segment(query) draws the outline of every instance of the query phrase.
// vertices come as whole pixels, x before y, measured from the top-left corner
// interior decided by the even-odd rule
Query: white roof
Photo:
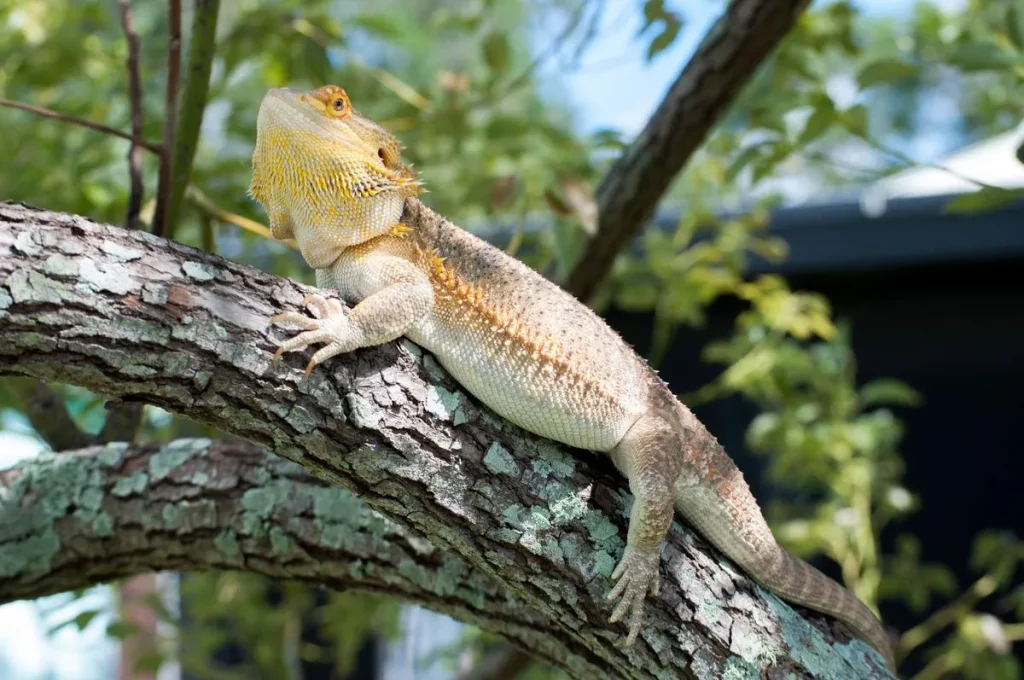
[[[922,167],[910,169],[876,182],[869,191],[880,191],[888,199],[972,192],[978,190],[979,186],[965,178],[975,179],[986,184],[1009,189],[1024,187],[1024,164],[1016,156],[1017,149],[1024,143],[1024,121],[1017,128],[973,144],[948,157],[938,164],[947,169],[935,167]]]

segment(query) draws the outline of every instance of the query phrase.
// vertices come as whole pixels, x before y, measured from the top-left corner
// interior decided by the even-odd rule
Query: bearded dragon
[[[305,301],[313,317],[293,310],[275,316],[271,323],[296,325],[304,331],[280,343],[275,356],[321,344],[307,365],[306,374],[332,356],[406,337],[432,353],[460,384],[499,415],[531,432],[574,447],[606,453],[625,476],[635,499],[629,522],[627,546],[611,577],[615,583],[606,597],[617,601],[609,621],[631,614],[626,645],[632,645],[641,629],[646,596],[658,594],[660,549],[676,512],[756,581],[787,600],[839,618],[880,651],[891,669],[894,658],[881,624],[869,608],[843,587],[778,545],[739,470],[718,442],[646,363],[591,309],[521,262],[437,215],[415,198],[423,189],[417,174],[402,161],[400,142],[376,123],[354,110],[346,92],[336,85],[307,92],[273,88],[259,108],[250,195],[265,207],[275,239],[295,239],[305,261],[315,270],[318,288],[335,289],[353,307],[348,311],[337,299],[314,295]]]

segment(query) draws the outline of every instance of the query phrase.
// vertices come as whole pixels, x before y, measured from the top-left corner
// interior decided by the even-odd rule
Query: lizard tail
[[[790,554],[778,545],[741,473],[714,438],[687,413],[683,418],[688,435],[685,448],[688,464],[696,467],[698,483],[684,474],[677,483],[674,492],[675,507],[688,523],[758,583],[788,601],[829,615],[843,622],[881,653],[891,671],[895,673],[895,660],[887,634],[876,615],[848,590],[803,560]]]

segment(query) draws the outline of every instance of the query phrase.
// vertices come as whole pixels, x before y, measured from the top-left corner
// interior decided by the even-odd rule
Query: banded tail
[[[674,490],[675,507],[688,523],[755,581],[783,599],[831,616],[843,622],[881,653],[891,671],[895,673],[895,657],[884,628],[874,613],[848,590],[803,560],[790,554],[778,545],[741,473],[719,444],[685,407],[681,419],[688,435],[685,447],[688,465],[697,466],[704,483],[696,484],[681,478]]]

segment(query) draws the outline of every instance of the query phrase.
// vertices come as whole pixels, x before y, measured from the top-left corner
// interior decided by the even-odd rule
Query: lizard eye
[[[345,107],[345,99],[338,97],[333,102],[333,109],[339,112],[343,111]]]

